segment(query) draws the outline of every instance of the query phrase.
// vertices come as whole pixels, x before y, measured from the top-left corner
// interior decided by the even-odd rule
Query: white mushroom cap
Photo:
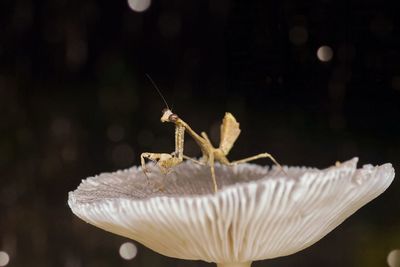
[[[146,178],[141,169],[134,167],[127,170],[101,174],[84,180],[78,188],[69,194],[69,206],[76,215],[87,222],[110,232],[133,239],[161,254],[171,257],[221,263],[239,262],[248,262],[288,255],[304,249],[318,241],[361,207],[385,191],[394,178],[394,170],[390,163],[374,167],[367,164],[360,169],[356,168],[358,158],[323,170],[301,167],[285,167],[286,174],[278,170],[251,164],[233,166],[216,165],[216,176],[221,189],[216,194],[212,193],[212,183],[208,167],[195,164],[187,161],[174,168],[166,177],[153,167],[149,177],[151,182],[164,183],[162,190],[157,190],[155,185],[148,185]]]

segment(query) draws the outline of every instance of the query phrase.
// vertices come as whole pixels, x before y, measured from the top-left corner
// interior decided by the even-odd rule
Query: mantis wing
[[[231,113],[227,112],[224,117],[220,130],[221,135],[220,136],[220,145],[219,147],[225,155],[227,155],[232,147],[233,147],[234,143],[240,134],[241,131],[239,127],[239,124]]]

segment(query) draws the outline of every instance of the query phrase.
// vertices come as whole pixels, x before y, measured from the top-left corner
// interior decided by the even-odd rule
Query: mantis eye
[[[177,114],[171,114],[168,119],[170,119],[168,120],[174,122],[178,120],[178,118],[179,118]]]
[[[169,110],[168,108],[164,108],[162,111],[162,115],[163,114]]]

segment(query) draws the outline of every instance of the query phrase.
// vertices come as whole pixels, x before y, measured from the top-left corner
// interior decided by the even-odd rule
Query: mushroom
[[[177,166],[166,176],[153,166],[149,175],[149,181],[139,166],[111,173],[105,173],[83,180],[78,189],[69,193],[68,203],[73,212],[84,221],[110,232],[133,239],[161,254],[171,257],[217,263],[219,267],[239,267],[250,266],[253,261],[273,258],[293,254],[314,244],[361,207],[385,191],[394,179],[394,170],[390,163],[379,166],[365,165],[359,170],[356,165],[359,159],[355,158],[346,162],[321,170],[315,168],[297,167],[284,167],[285,173],[276,167],[271,169],[254,164],[243,164],[235,166],[215,165],[215,171],[221,190],[214,194],[208,168],[188,161]]]

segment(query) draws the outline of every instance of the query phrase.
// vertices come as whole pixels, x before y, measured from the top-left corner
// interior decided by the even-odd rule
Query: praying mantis
[[[160,168],[161,172],[165,174],[172,168],[180,163],[185,159],[190,160],[196,163],[209,166],[214,189],[214,193],[218,191],[218,187],[215,172],[214,163],[217,161],[223,164],[231,166],[251,161],[262,158],[268,158],[282,170],[283,170],[281,166],[270,153],[262,153],[236,161],[229,161],[227,156],[241,132],[239,124],[231,113],[226,112],[220,127],[220,143],[217,148],[213,145],[205,132],[198,134],[183,120],[176,114],[172,112],[158,88],[149,76],[148,77],[151,81],[166,104],[166,108],[162,110],[161,122],[167,122],[175,124],[175,151],[169,154],[167,153],[159,153],[143,152],[140,157],[142,169],[145,173],[147,172],[146,165],[146,159],[155,161]],[[186,131],[194,140],[200,148],[202,155],[201,160],[196,160],[184,155],[184,137]]]

